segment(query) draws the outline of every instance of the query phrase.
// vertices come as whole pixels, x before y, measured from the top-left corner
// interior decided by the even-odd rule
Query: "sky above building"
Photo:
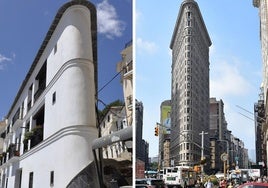
[[[262,65],[261,58],[259,22],[258,9],[253,7],[252,0],[229,0],[219,1],[197,0],[198,4],[212,42],[210,49],[210,97],[214,97],[218,100],[222,99],[224,103],[224,110],[229,129],[234,136],[242,140],[249,151],[250,159],[255,160],[255,131],[253,118],[254,108],[254,103],[258,102],[260,91],[260,87],[262,79]],[[158,137],[154,137],[154,129],[156,122],[160,122],[160,106],[163,101],[171,98],[171,68],[172,58],[169,46],[182,0],[178,1],[170,1],[160,0],[156,2],[153,0],[137,0],[135,13],[136,27],[136,98],[143,103],[144,109],[143,138],[150,143],[149,150],[149,156],[156,156],[158,152]]]
[[[0,97],[0,118],[2,119],[6,116],[23,81],[38,51],[59,8],[68,1],[67,0],[47,1],[40,0],[22,1],[19,0],[9,1],[0,0],[0,84],[1,88]],[[96,6],[97,12],[98,36],[98,85],[99,89],[103,88],[98,94],[98,98],[104,103],[99,103],[99,108],[104,108],[103,104],[108,104],[113,101],[119,99],[123,100],[123,91],[119,75],[113,81],[109,83],[116,74],[116,64],[122,60],[121,51],[125,48],[125,44],[132,40],[132,0],[92,0],[91,2]]]

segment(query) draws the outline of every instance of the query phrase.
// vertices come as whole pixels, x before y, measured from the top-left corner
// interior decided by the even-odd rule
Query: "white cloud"
[[[0,55],[0,70],[6,69],[5,68],[7,63],[12,61],[12,58],[9,58],[1,54]],[[15,58],[15,54],[13,54],[12,57]]]
[[[136,41],[137,49],[140,52],[145,52],[151,54],[155,53],[156,52],[158,47],[157,46],[154,42],[146,41],[141,38],[137,38],[137,43]]]
[[[98,27],[98,31],[102,34],[104,34],[107,38],[112,39],[115,37],[119,37],[122,36],[123,32],[125,29],[126,25],[124,21],[119,20],[116,10],[107,0],[104,0],[104,1],[98,4],[97,5],[97,11]]]
[[[210,90],[211,96],[215,96],[217,97],[224,98],[224,96],[243,96],[248,94],[252,88],[252,87],[245,77],[243,77],[241,73],[242,68],[237,65],[239,64],[229,64],[225,62],[217,62],[213,69],[212,75],[210,81]]]

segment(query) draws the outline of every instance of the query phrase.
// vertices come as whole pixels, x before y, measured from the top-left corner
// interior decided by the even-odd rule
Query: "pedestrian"
[[[207,182],[204,184],[205,188],[213,188],[214,184],[211,182],[210,177]]]
[[[222,179],[220,182],[220,188],[226,188],[227,187],[227,183],[225,179]]]
[[[227,188],[233,188],[233,187],[231,180]]]

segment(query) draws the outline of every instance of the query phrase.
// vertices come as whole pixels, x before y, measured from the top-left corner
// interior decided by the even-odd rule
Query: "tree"
[[[105,116],[108,112],[111,107],[114,106],[124,106],[124,102],[118,99],[119,100],[116,100],[105,106],[106,107],[102,110],[99,110],[98,108],[98,114],[100,122]]]
[[[157,171],[158,169],[158,162],[153,162],[149,164],[150,170],[152,170]]]

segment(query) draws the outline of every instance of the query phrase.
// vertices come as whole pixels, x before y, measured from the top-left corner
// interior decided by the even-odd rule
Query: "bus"
[[[160,175],[164,181],[168,188],[172,188],[189,187],[194,187],[197,179],[197,174],[192,167],[186,166],[177,166],[173,167],[165,167],[160,171],[161,173]]]

